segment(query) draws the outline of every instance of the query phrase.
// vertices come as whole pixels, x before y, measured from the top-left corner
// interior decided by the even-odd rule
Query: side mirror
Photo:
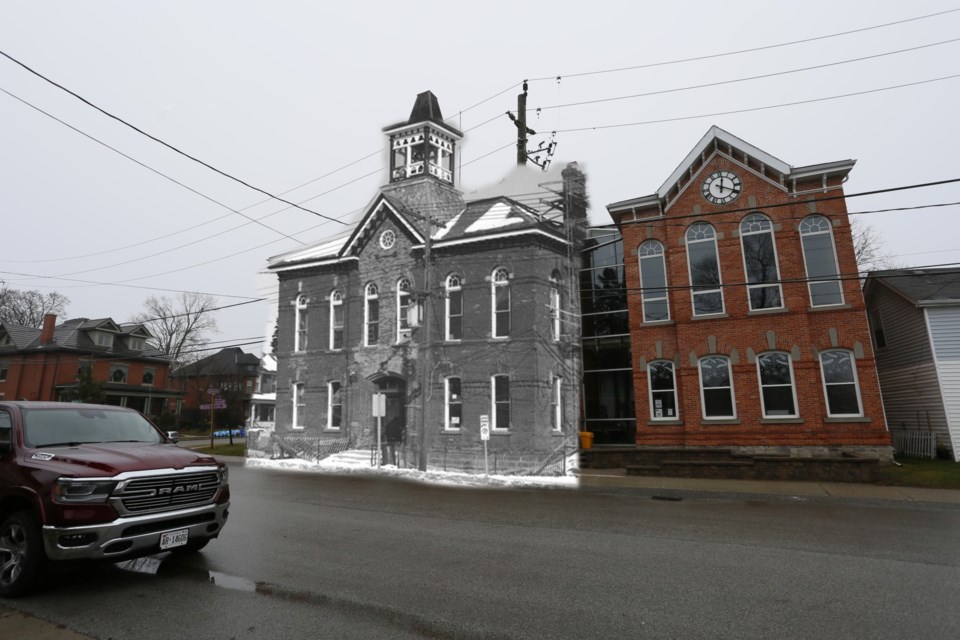
[[[166,434],[167,438],[172,442],[176,444],[179,440],[179,433],[176,431],[167,431]]]

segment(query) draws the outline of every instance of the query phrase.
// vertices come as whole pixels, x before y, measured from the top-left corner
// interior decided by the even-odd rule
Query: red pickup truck
[[[173,439],[135,411],[121,407],[57,402],[0,401],[0,597],[15,597],[41,585],[47,561],[92,560],[119,561],[169,550],[177,553],[197,551],[219,535],[227,519],[230,499],[227,467],[215,458],[178,447]]]

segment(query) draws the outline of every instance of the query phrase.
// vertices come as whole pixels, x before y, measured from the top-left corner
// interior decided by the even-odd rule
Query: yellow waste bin
[[[594,436],[593,432],[579,432],[580,444],[581,449],[591,449],[592,447]]]

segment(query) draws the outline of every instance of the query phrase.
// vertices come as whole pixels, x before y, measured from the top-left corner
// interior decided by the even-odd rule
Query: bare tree
[[[150,296],[144,303],[145,311],[133,317],[133,322],[144,324],[153,335],[152,345],[170,357],[175,365],[182,365],[200,358],[196,351],[208,343],[210,335],[217,332],[217,324],[212,312],[217,303],[213,297],[197,293],[185,292],[174,298]]]
[[[64,318],[66,307],[70,301],[65,295],[55,292],[44,294],[36,290],[28,290],[24,291],[8,288],[0,281],[0,323],[32,327],[38,328],[42,326],[44,315],[52,313]]]
[[[851,231],[858,268],[861,273],[876,270],[896,268],[896,264],[893,255],[885,251],[883,239],[875,229],[858,217],[850,216]]]

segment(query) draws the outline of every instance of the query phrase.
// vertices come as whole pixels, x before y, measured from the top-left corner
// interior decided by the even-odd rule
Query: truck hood
[[[191,466],[217,465],[216,459],[172,444],[124,443],[90,443],[73,446],[50,447],[28,450],[24,457],[27,464],[54,471],[60,474],[87,477],[110,477],[122,472],[158,469],[180,469]]]

